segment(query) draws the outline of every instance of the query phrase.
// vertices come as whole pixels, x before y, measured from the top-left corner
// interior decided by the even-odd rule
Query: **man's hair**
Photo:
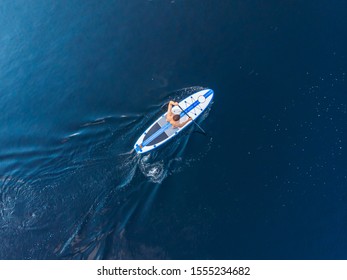
[[[180,115],[178,114],[177,114],[173,116],[173,120],[176,121],[178,121],[180,119]]]

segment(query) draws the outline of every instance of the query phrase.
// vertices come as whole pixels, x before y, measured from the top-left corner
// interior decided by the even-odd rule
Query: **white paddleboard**
[[[167,112],[160,117],[151,125],[145,131],[139,138],[136,142],[134,146],[135,151],[140,154],[143,153],[148,152],[157,148],[171,139],[184,129],[193,123],[193,121],[190,121],[180,128],[173,127],[166,119]],[[180,122],[185,122],[188,118],[187,114],[194,120],[203,113],[210,103],[212,101],[214,93],[212,89],[206,89],[195,93],[189,96],[180,102],[179,101],[179,105],[183,110],[183,111],[177,106],[173,106],[172,112],[176,114],[181,114]]]

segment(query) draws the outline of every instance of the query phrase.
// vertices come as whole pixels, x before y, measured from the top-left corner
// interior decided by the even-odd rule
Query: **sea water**
[[[5,0],[0,7],[0,259],[326,259],[347,257],[346,124],[347,109],[346,78],[347,21],[344,13],[347,7],[346,1],[293,1],[286,3],[275,1],[144,0],[128,1],[43,1]],[[164,112],[169,99],[177,101],[202,88],[212,88],[215,92],[214,103],[199,121],[208,136],[199,134],[194,126],[153,153],[138,155],[132,150],[134,143],[145,129]]]

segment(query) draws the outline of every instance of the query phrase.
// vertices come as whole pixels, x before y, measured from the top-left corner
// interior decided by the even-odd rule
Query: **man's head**
[[[173,120],[177,122],[180,118],[180,116],[181,115],[177,114],[173,116]]]

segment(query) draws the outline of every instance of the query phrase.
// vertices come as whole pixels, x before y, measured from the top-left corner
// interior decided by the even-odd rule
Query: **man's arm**
[[[168,111],[166,112],[171,113],[172,107],[173,105],[177,106],[178,104],[178,102],[170,101],[168,107]]]
[[[181,128],[182,127],[190,121],[193,119],[190,117],[184,122],[179,124],[178,126]]]

